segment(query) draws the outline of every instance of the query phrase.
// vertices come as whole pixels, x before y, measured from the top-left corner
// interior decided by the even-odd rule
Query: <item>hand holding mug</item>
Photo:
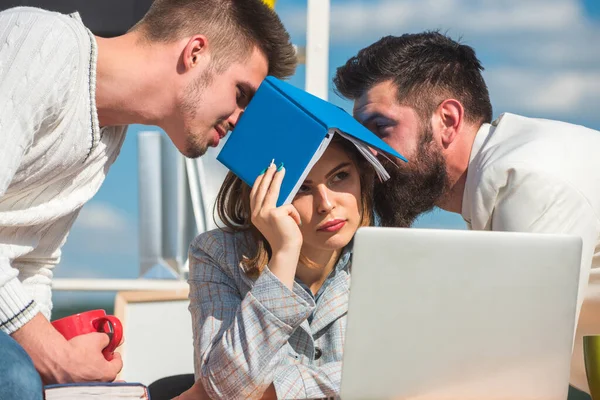
[[[103,310],[92,310],[59,319],[52,322],[53,327],[64,336],[66,340],[70,340],[78,336],[95,332],[106,333],[109,338],[109,344],[101,351],[107,361],[112,360],[114,351],[120,344],[123,338],[123,330],[122,325],[119,319],[113,316],[109,315]]]

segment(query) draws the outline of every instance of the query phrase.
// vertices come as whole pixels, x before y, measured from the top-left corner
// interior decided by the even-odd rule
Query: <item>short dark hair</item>
[[[465,120],[474,123],[492,122],[492,108],[487,87],[481,73],[484,69],[477,58],[473,48],[455,41],[437,31],[429,31],[421,33],[398,36],[387,36],[361,50],[344,65],[338,68],[334,81],[337,93],[354,101],[374,85],[389,80],[393,81],[398,91],[398,101],[413,108],[423,117],[429,118],[444,98],[454,97],[461,102],[465,110]]]
[[[232,59],[239,60],[249,56],[255,45],[265,56],[269,67],[268,74],[281,78],[290,77],[295,71],[297,62],[296,53],[289,35],[276,12],[261,0],[155,0],[144,17],[132,30],[140,30],[146,40],[158,42],[172,42],[188,36],[199,34],[206,35],[211,42],[214,57],[218,69]]]

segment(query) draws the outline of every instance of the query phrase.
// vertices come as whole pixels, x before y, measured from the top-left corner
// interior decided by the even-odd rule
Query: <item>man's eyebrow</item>
[[[381,118],[389,118],[379,112],[374,112],[372,113],[368,113],[368,114],[367,118],[363,120],[359,118],[356,118],[364,125],[366,125],[373,121],[374,119]]]

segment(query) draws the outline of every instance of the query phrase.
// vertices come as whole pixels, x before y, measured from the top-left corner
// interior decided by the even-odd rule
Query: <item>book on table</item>
[[[128,400],[132,399],[151,400],[147,387],[140,383],[111,382],[111,383],[88,382],[86,383],[54,384],[45,386],[44,389],[45,400],[91,400],[95,399],[110,400]]]
[[[217,159],[251,187],[260,173],[274,160],[276,165],[284,165],[286,172],[281,188],[277,206],[290,203],[310,170],[324,152],[334,135],[339,134],[353,143],[360,152],[373,166],[380,179],[385,180],[389,175],[371,149],[387,157],[392,156],[406,162],[405,158],[341,108],[277,78],[268,76],[261,84],[218,155]]]

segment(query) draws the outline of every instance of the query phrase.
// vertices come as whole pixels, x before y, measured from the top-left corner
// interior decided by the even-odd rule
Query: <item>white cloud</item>
[[[580,113],[586,111],[590,104],[598,104],[600,97],[600,71],[566,71],[543,73],[535,69],[501,67],[489,69],[486,74],[486,79],[489,84],[490,92],[497,108],[503,108],[508,107],[521,109],[527,112],[536,113],[549,113],[565,115],[569,113]]]
[[[465,34],[490,36],[504,33],[512,35],[526,33],[557,33],[580,32],[591,27],[578,0],[482,0],[478,1],[466,0],[383,0],[353,1],[346,0],[331,2],[331,44],[352,43],[365,37],[374,37],[391,34],[398,34],[415,30],[452,28]],[[294,36],[303,34],[306,30],[306,16],[305,7],[296,6],[280,7],[280,13],[285,24]]]
[[[62,278],[84,278],[88,279],[101,278],[135,278],[139,267],[138,256],[138,225],[131,216],[107,203],[92,200],[84,206],[74,224],[62,251],[61,263],[56,267],[55,276]]]
[[[73,263],[70,259],[68,263],[63,261],[55,268],[55,276],[58,278],[81,279],[100,279],[107,278],[107,274],[105,269],[92,265],[86,264],[83,262]]]
[[[120,232],[127,228],[128,223],[126,214],[110,205],[110,204],[98,202],[92,202],[85,205],[82,209],[76,221],[76,223],[79,228],[91,230],[99,230],[111,232]]]
[[[84,206],[74,224],[65,247],[65,252],[77,256],[84,256],[91,257],[100,256],[105,257],[109,255],[116,256],[126,256],[131,257],[137,255],[138,243],[137,223],[124,212],[107,203],[92,201]]]
[[[445,10],[451,13],[449,19],[453,25],[463,26],[466,32],[490,35],[506,33],[512,34],[517,33],[540,32],[548,33],[555,32],[562,32],[582,20],[583,12],[578,1],[566,0],[556,0],[552,1],[544,0],[489,0],[477,2],[458,0],[452,0],[452,7]]]
[[[500,44],[495,44],[495,49],[521,63],[539,66],[539,68],[568,69],[596,69],[600,62],[600,51],[598,45],[600,38],[600,29],[595,27],[585,30],[581,29],[581,33],[577,34],[531,37],[531,36],[520,40],[517,45],[509,44],[506,49],[502,49]]]
[[[486,69],[485,76],[495,108],[500,112],[507,108],[514,112],[546,114],[558,118],[566,116],[597,121],[600,128],[600,116],[592,104],[600,103],[598,66],[600,62],[600,24],[587,16],[580,0],[333,0],[331,7],[331,49],[333,53],[342,49],[347,53],[346,59],[360,49],[386,35],[437,29],[475,48]],[[304,8],[284,8],[282,1],[281,16],[295,38],[303,37],[306,30],[306,14]]]

